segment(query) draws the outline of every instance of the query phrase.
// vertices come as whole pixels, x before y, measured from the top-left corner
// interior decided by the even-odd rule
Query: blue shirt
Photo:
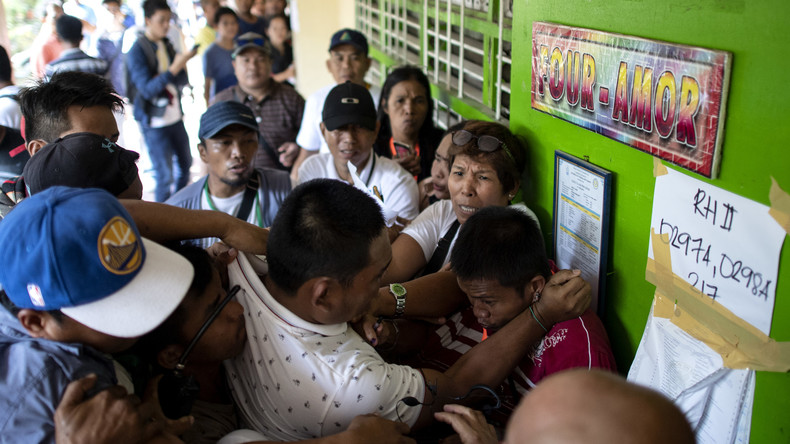
[[[203,65],[204,77],[213,79],[210,89],[209,100],[212,101],[216,93],[237,84],[237,80],[232,63],[232,51],[223,48],[215,43],[212,43],[203,54]]]
[[[80,344],[69,344],[31,337],[14,316],[0,307],[0,413],[0,443],[55,443],[54,414],[68,383],[94,372],[98,378],[92,394],[117,384],[112,361],[99,352],[88,346]]]

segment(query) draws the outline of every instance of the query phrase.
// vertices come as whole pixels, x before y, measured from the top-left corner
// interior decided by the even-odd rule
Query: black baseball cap
[[[372,97],[368,90],[363,86],[348,81],[334,87],[327,95],[322,112],[322,121],[327,129],[331,131],[349,124],[357,124],[372,131],[376,129],[377,116]]]
[[[233,101],[223,101],[211,105],[201,117],[199,130],[198,134],[201,139],[207,139],[211,138],[225,128],[231,125],[238,124],[259,132],[259,128],[252,110],[244,104]]]
[[[361,51],[367,56],[368,54],[368,43],[366,37],[361,33],[355,30],[349,28],[345,28],[338,31],[332,36],[329,48],[329,52],[336,47],[345,44],[349,44],[355,47]]]
[[[80,188],[101,188],[117,196],[129,188],[139,177],[136,163],[140,154],[125,149],[103,136],[86,132],[81,132],[68,135],[46,145],[30,158],[23,170],[24,181],[29,193],[35,194],[56,185]]]

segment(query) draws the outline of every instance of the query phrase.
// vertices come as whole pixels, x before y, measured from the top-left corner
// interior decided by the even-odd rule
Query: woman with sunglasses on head
[[[430,95],[430,86],[427,78],[420,68],[409,65],[396,68],[389,74],[383,86],[377,112],[377,118],[381,124],[377,138],[374,144],[374,150],[378,155],[394,159],[419,180],[430,177],[434,153],[443,133],[434,126],[432,118],[434,103]]]
[[[471,120],[464,123],[448,134],[450,141],[449,151],[449,175],[447,186],[450,196],[450,200],[440,200],[427,208],[405,228],[392,245],[393,259],[382,279],[383,283],[403,282],[420,275],[436,272],[448,263],[451,250],[457,235],[458,227],[479,209],[489,206],[509,206],[519,188],[526,161],[526,153],[523,143],[505,127],[497,123]],[[516,205],[537,221],[535,214],[523,204]]]

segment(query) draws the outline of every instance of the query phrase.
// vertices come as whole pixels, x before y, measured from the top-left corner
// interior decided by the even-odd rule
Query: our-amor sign
[[[708,177],[716,177],[721,152],[721,141],[731,61],[731,55],[727,52],[667,43],[628,36],[534,21],[533,30],[531,99],[534,108],[621,142]]]

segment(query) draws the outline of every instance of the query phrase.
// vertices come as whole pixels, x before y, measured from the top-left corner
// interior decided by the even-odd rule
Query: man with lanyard
[[[188,209],[209,209],[224,212],[261,227],[268,227],[272,222],[281,204],[292,188],[288,172],[267,168],[253,168],[251,163],[258,148],[258,126],[252,111],[246,106],[237,102],[229,101],[213,104],[200,118],[198,151],[201,159],[207,164],[208,175],[176,193],[166,203]],[[206,248],[215,242],[216,238],[204,238],[191,241],[196,245]]]
[[[305,101],[291,86],[280,84],[271,78],[271,47],[261,34],[247,33],[236,38],[236,48],[232,54],[232,64],[238,83],[217,93],[212,102],[233,101],[241,103],[253,110],[260,134],[260,147],[255,156],[254,166],[258,168],[262,167],[277,168],[289,171],[299,152],[299,148],[295,142],[303,116]]]

